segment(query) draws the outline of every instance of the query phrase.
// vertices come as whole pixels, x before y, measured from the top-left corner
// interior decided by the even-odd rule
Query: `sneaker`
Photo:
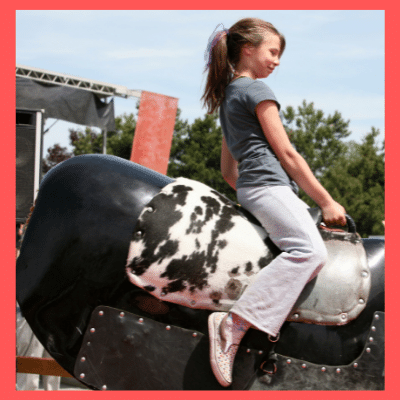
[[[230,345],[226,352],[223,351],[225,340],[221,338],[220,330],[221,324],[227,313],[223,312],[215,312],[210,315],[208,320],[210,347],[210,361],[213,373],[220,384],[225,387],[229,386],[232,382],[232,374],[234,361],[239,345],[235,344]]]

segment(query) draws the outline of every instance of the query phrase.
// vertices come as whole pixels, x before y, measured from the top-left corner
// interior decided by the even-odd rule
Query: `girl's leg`
[[[276,336],[307,282],[316,275],[326,262],[327,253],[325,245],[304,203],[287,186],[270,186],[238,189],[238,201],[259,220],[269,234],[270,238],[283,252],[259,272],[257,279],[251,286],[246,289],[240,298],[230,310],[259,329],[272,335]]]
[[[307,205],[296,196],[289,187],[283,186],[238,189],[238,201],[257,218],[269,234],[272,241],[281,249],[282,253],[259,273],[257,279],[243,294],[228,313],[214,313],[210,315],[209,322],[211,363],[214,373],[221,385],[228,386],[232,380],[232,368],[238,345],[248,328],[252,325],[261,330],[275,337],[307,282],[317,274],[326,261],[327,251],[320,235],[307,209]]]

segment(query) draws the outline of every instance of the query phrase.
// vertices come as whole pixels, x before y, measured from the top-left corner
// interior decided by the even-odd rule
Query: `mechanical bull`
[[[320,216],[316,210],[312,211],[328,249],[329,261],[316,278],[308,283],[277,337],[273,338],[258,330],[250,329],[242,341],[235,361],[232,387],[223,389],[216,381],[209,365],[207,323],[208,315],[215,310],[228,310],[245,289],[279,252],[255,219],[244,210],[207,186],[184,178],[172,179],[126,160],[104,155],[87,155],[75,157],[56,166],[44,177],[23,241],[17,263],[17,299],[28,322],[43,345],[60,365],[89,388],[108,390],[301,390],[384,389],[384,240],[360,238],[350,217],[347,231],[327,229],[320,225]]]

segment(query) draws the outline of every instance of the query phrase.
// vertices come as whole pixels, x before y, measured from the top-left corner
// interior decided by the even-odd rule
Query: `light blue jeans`
[[[295,195],[291,188],[287,186],[241,187],[237,191],[237,197],[240,204],[257,218],[269,234],[270,238],[282,252],[281,254],[259,272],[257,279],[252,285],[248,287],[230,310],[250,323],[255,327],[275,337],[294,305],[305,285],[316,276],[327,260],[327,250],[319,232],[307,209],[307,205]]]

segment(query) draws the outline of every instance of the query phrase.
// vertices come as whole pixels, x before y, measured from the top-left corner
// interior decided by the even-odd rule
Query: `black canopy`
[[[52,118],[59,119],[87,126],[95,126],[108,131],[115,131],[114,108],[114,104],[113,100],[108,103],[104,102],[95,93],[82,89],[59,85],[39,82],[28,78],[16,77],[16,109],[45,109],[44,116],[48,118]]]

